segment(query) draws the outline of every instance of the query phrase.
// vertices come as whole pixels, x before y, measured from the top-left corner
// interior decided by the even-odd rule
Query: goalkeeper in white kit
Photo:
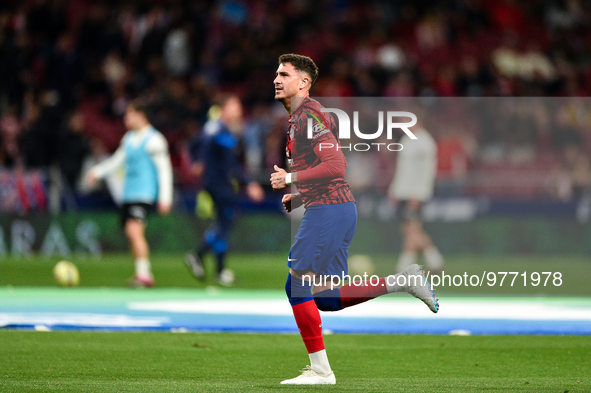
[[[437,147],[435,139],[418,123],[413,132],[418,139],[412,140],[405,134],[400,141],[404,147],[398,154],[395,176],[388,190],[388,198],[397,205],[397,210],[402,221],[401,226],[403,237],[403,247],[395,271],[400,272],[417,261],[419,252],[423,253],[427,269],[434,273],[439,273],[443,268],[444,262],[443,258],[429,236],[425,231],[422,224],[422,205],[433,196],[433,192],[437,169]]]

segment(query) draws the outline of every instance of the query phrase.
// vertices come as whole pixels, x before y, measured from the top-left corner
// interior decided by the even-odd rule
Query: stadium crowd
[[[403,0],[397,2],[316,0],[266,1],[213,1],[5,0],[0,6],[0,166],[34,168],[58,164],[68,183],[74,187],[87,160],[96,161],[115,149],[124,131],[121,116],[128,103],[139,95],[153,104],[152,122],[168,139],[178,184],[194,185],[187,150],[188,139],[199,133],[215,95],[220,92],[235,92],[243,99],[248,115],[244,130],[245,163],[253,173],[284,162],[285,113],[273,102],[272,83],[279,53],[294,52],[313,57],[321,71],[313,92],[316,96],[430,96],[453,97],[472,96],[495,97],[515,96],[586,97],[591,95],[591,5],[581,0],[530,1],[510,0],[458,0],[442,2]],[[591,152],[591,117],[588,105],[580,104],[577,116],[559,118],[566,136],[547,134],[547,127],[527,127],[517,134],[479,127],[471,131],[432,130],[440,147],[439,172],[442,177],[466,176],[466,169],[492,162],[529,162],[550,162],[549,169],[563,172],[579,190],[591,186],[591,165],[586,153]]]

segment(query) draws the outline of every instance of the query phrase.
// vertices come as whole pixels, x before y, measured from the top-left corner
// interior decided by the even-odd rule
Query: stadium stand
[[[86,159],[94,160],[115,149],[124,131],[120,118],[127,103],[139,95],[153,103],[153,124],[163,132],[170,144],[177,182],[181,188],[194,187],[186,152],[187,140],[204,125],[213,95],[223,90],[240,94],[249,112],[246,159],[254,173],[281,161],[283,114],[274,107],[271,83],[278,55],[288,50],[314,57],[322,72],[313,92],[318,96],[561,97],[585,97],[591,95],[591,5],[581,0],[538,2],[511,0],[457,0],[448,2],[400,1],[394,3],[374,1],[171,1],[7,0],[0,7],[0,166],[8,170],[59,167],[71,189],[78,192],[77,180]],[[496,196],[572,198],[582,195],[591,185],[589,107],[575,101],[566,103],[554,118],[544,118],[543,111],[527,114],[514,110],[521,132],[511,133],[477,124],[461,131],[432,130],[440,148],[439,176],[441,180],[459,179],[464,193],[490,192]],[[526,177],[532,182],[516,191],[511,182]],[[60,156],[79,157],[66,163]],[[548,188],[549,175],[558,179]]]

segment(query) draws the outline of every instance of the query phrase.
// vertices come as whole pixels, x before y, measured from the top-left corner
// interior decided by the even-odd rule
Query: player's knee
[[[310,283],[297,277],[288,274],[286,283],[285,288],[287,296],[291,305],[295,305],[303,303],[310,300],[313,300]]]
[[[204,238],[209,245],[212,246],[215,242],[217,240],[217,236],[215,232],[210,230],[209,230],[205,232],[204,237]]]
[[[423,233],[422,225],[420,221],[414,220],[413,220],[409,222],[409,231],[408,229],[409,234],[413,237],[421,237]]]
[[[404,249],[407,251],[416,252],[420,251],[421,247],[421,239],[413,234],[406,237],[404,243]]]
[[[125,224],[124,230],[126,235],[128,239],[133,240],[137,239],[138,238],[142,235],[142,230],[141,223],[135,220],[128,220]]]
[[[433,245],[432,241],[429,235],[424,232],[422,233],[421,244],[423,248],[427,248]]]
[[[342,309],[341,299],[340,296],[340,292],[338,288],[333,288],[335,289],[327,290],[314,294],[314,300],[319,310],[324,311],[337,311]]]

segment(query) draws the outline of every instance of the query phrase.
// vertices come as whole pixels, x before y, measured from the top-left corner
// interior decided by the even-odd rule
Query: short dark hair
[[[213,99],[214,104],[221,106],[219,107],[223,107],[232,99],[236,99],[240,101],[240,99],[238,95],[230,93],[220,93],[215,96],[214,101]]]
[[[284,54],[279,57],[279,64],[290,63],[298,71],[302,71],[307,73],[311,78],[310,86],[316,81],[319,72],[317,67],[313,60],[309,57],[291,53],[287,53],[289,54]]]
[[[151,107],[151,105],[147,100],[139,98],[132,100],[129,104],[129,106],[135,110],[136,112],[140,112],[143,113],[148,119],[148,112],[149,114]]]

